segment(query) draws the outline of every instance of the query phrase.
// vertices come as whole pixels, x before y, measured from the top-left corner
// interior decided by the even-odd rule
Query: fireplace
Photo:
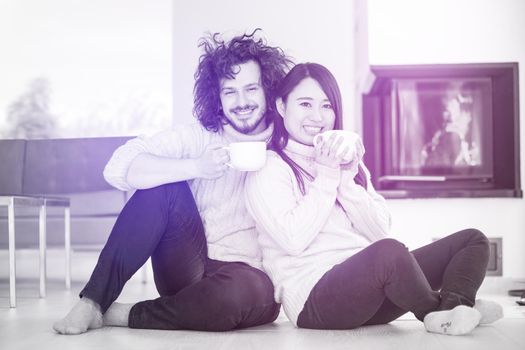
[[[371,72],[374,78],[369,92],[363,95],[363,123],[364,141],[366,149],[365,160],[371,171],[373,184],[385,197],[397,198],[448,197],[521,197],[519,157],[518,63],[488,63],[476,64],[390,66],[371,66]]]

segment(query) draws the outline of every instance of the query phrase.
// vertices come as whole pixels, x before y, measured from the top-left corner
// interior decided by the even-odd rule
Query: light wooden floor
[[[51,261],[48,267],[50,278],[47,297],[43,300],[38,297],[38,282],[36,278],[25,276],[22,270],[29,268],[23,259],[18,268],[20,277],[17,285],[18,297],[18,308],[10,309],[8,303],[8,281],[5,274],[0,274],[0,349],[60,350],[73,349],[210,349],[269,349],[273,350],[288,349],[318,350],[323,349],[423,349],[502,350],[525,349],[525,307],[520,307],[514,303],[515,298],[507,297],[503,292],[481,296],[501,302],[505,309],[505,318],[492,325],[480,326],[471,335],[455,337],[427,333],[420,322],[409,316],[388,325],[363,327],[359,329],[347,331],[323,331],[296,329],[286,319],[283,312],[273,324],[245,330],[220,333],[185,331],[134,330],[126,328],[110,327],[92,331],[79,336],[66,336],[55,334],[51,327],[52,323],[63,316],[77,300],[77,294],[84,284],[84,280],[74,281],[71,291],[66,291],[58,278],[54,278],[54,274],[62,268]],[[156,297],[153,282],[143,285],[137,277],[129,282],[118,301],[132,302]],[[73,259],[77,266],[87,266],[84,271],[72,270],[84,279],[94,262],[93,256],[82,262],[78,253]],[[1,261],[4,266],[4,255],[0,254]]]

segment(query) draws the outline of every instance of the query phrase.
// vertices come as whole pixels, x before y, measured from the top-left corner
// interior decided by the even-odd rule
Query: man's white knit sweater
[[[247,212],[244,199],[244,184],[247,173],[229,168],[222,177],[213,180],[203,179],[196,179],[188,181],[204,225],[208,246],[208,256],[213,259],[224,261],[237,261],[244,262],[256,268],[261,268],[261,254],[257,242],[257,236],[255,230],[255,224],[252,218]],[[136,156],[142,153],[148,153],[159,156],[182,159],[197,158],[202,154],[206,146],[211,143],[221,143],[225,145],[237,141],[267,141],[273,131],[273,124],[260,134],[248,135],[237,132],[229,125],[224,125],[224,131],[216,133],[208,131],[198,124],[180,126],[171,130],[161,132],[151,137],[139,137],[131,140],[117,149],[104,169],[104,176],[107,182],[120,190],[133,190],[126,180],[129,167]]]
[[[257,223],[258,238],[262,249],[263,259],[263,267],[273,281],[276,301],[282,303],[288,317],[296,326],[298,317],[311,291],[320,278],[335,265],[344,261],[372,242],[386,237],[390,226],[390,216],[383,197],[376,193],[368,178],[368,190],[354,183],[353,178],[356,172],[323,166],[314,161],[314,148],[289,140],[285,152],[289,157],[315,177],[313,181],[304,178],[306,194],[302,194],[294,174],[289,166],[275,152],[268,152],[268,159],[265,167],[259,171],[248,176],[246,186],[246,197],[248,210],[254,217]]]

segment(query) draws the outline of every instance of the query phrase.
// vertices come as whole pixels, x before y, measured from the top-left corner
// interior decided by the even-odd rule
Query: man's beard
[[[264,122],[265,118],[263,115],[259,120],[253,123],[249,123],[252,121],[250,120],[244,120],[240,121],[236,120],[232,121],[228,119],[226,119],[228,123],[229,124],[237,131],[244,134],[249,134],[255,130],[260,124]]]

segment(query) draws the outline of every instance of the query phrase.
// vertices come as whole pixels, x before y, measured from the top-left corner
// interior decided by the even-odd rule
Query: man
[[[223,146],[234,141],[266,141],[272,133],[271,108],[274,104],[273,90],[291,64],[280,48],[267,46],[262,39],[255,40],[254,33],[233,38],[228,42],[221,41],[217,34],[200,42],[203,51],[195,77],[194,98],[194,112],[200,123],[162,132],[150,138],[136,138],[117,149],[103,172],[107,181],[121,190],[138,189],[120,213],[89,281],[80,294],[81,298],[66,317],[54,324],[54,329],[60,334],[76,334],[105,325],[128,326],[132,328],[183,329],[221,331],[254,326],[274,321],[278,314],[280,306],[274,302],[272,283],[261,270],[261,259],[256,237],[255,226],[245,207],[243,197],[245,173],[226,167],[229,157]],[[151,255],[155,284],[160,295],[158,299],[129,304],[114,303],[126,282]]]

